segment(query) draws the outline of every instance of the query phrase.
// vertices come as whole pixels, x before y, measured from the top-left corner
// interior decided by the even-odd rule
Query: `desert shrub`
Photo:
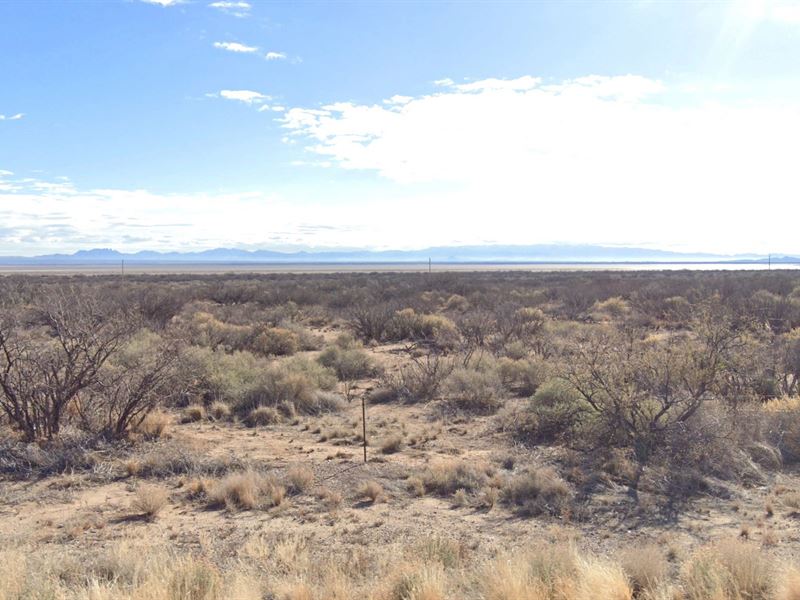
[[[74,290],[62,290],[38,299],[36,306],[26,313],[6,307],[0,315],[0,409],[28,441],[45,438],[50,439],[58,435],[72,405],[92,388],[100,383],[102,371],[111,358],[120,351],[139,327],[135,318],[124,310],[110,308],[88,294]]]
[[[334,345],[327,348],[319,355],[318,359],[319,363],[335,372],[338,379],[342,381],[364,379],[370,377],[375,373],[375,369],[369,356],[364,350],[356,347],[344,348]]]
[[[394,314],[393,308],[387,304],[377,303],[372,300],[362,300],[350,307],[348,314],[350,326],[358,338],[366,342],[375,341],[384,341],[391,326]]]
[[[520,552],[504,552],[486,563],[480,573],[480,587],[486,600],[549,599],[575,597],[576,587],[580,574],[580,560],[574,549],[565,545],[546,545],[540,544]],[[590,593],[585,598],[601,598]]]
[[[380,451],[384,454],[392,454],[398,452],[402,448],[403,444],[403,437],[398,434],[386,437],[382,440],[380,444]]]
[[[304,414],[318,414],[325,411],[334,410],[341,406],[328,394],[319,394],[321,386],[328,390],[334,381],[329,370],[304,358],[294,358],[272,365],[260,373],[249,388],[242,393],[235,405],[235,410],[241,414],[247,414],[256,407],[266,406],[278,409],[288,415],[294,414],[295,411]]]
[[[168,502],[168,494],[163,488],[147,485],[142,485],[137,490],[131,506],[133,510],[149,519],[153,519],[161,512]]]
[[[247,326],[225,323],[209,312],[202,310],[191,311],[198,307],[191,306],[186,308],[183,314],[174,322],[174,326],[184,332],[191,344],[212,349],[237,350],[243,349],[247,345],[247,341],[251,334],[251,328]]]
[[[501,405],[502,385],[498,376],[493,370],[481,371],[463,368],[457,368],[451,372],[442,385],[443,394],[449,405],[457,409],[469,412],[486,414],[494,412]]]
[[[608,298],[605,300],[596,302],[593,308],[594,312],[613,319],[619,319],[627,315],[630,311],[630,307],[627,301],[620,297],[617,296]]]
[[[502,497],[506,502],[514,507],[521,514],[528,516],[535,516],[541,514],[561,514],[569,504],[570,492],[568,485],[551,469],[547,468],[529,469],[507,479],[502,488]]]
[[[678,430],[694,417],[721,379],[731,352],[741,339],[726,315],[711,314],[698,319],[694,329],[695,336],[638,337],[634,332],[617,332],[605,328],[586,338],[573,343],[566,358],[563,376],[581,397],[583,405],[591,416],[596,443],[633,449],[637,461],[644,464],[651,459],[671,431]]]
[[[106,440],[72,428],[65,428],[56,439],[32,444],[21,441],[15,436],[0,436],[0,473],[17,478],[39,477],[71,471],[84,471],[92,468],[96,463],[96,451],[114,449]]]
[[[222,421],[226,420],[230,418],[232,413],[230,406],[223,402],[217,401],[212,403],[208,410],[208,415],[216,421]]]
[[[639,546],[627,549],[622,552],[619,559],[620,565],[627,576],[635,593],[640,594],[655,591],[665,581],[669,574],[669,565],[662,549],[658,545],[650,544],[649,545]]]
[[[172,421],[172,417],[167,413],[163,411],[150,412],[136,427],[136,432],[148,440],[154,440],[163,436]]]
[[[284,320],[280,322],[280,327],[294,334],[298,344],[299,350],[304,351],[311,351],[318,350],[322,347],[324,340],[323,336],[314,333],[302,325],[296,322]]]
[[[582,400],[572,386],[560,379],[551,379],[542,384],[528,403],[527,408],[516,416],[511,426],[517,438],[527,443],[535,444],[560,442],[579,445],[583,441],[578,434],[585,422],[590,416]]]
[[[458,294],[452,294],[446,301],[444,305],[444,309],[448,311],[464,312],[470,308],[469,301],[465,297]]]
[[[455,367],[453,361],[439,354],[433,353],[420,357],[411,355],[411,363],[402,367],[396,375],[385,377],[382,388],[392,390],[394,397],[410,402],[429,401],[438,397],[443,383]]]
[[[491,467],[478,463],[462,461],[453,459],[447,460],[434,461],[422,471],[420,478],[425,490],[443,496],[451,495],[460,489],[470,492],[474,492],[484,486],[487,482],[491,471]]]
[[[150,331],[141,330],[115,352],[97,373],[97,381],[85,391],[73,406],[81,428],[112,438],[123,438],[138,427],[158,405],[169,405],[180,394],[179,386],[175,386],[176,368],[179,358],[179,351],[176,344]]]
[[[285,488],[279,484],[274,477],[250,470],[238,473],[232,473],[215,484],[208,495],[209,504],[213,507],[225,507],[230,510],[247,510],[268,508],[281,505],[285,497]]]
[[[197,447],[182,441],[169,439],[151,443],[140,449],[135,458],[139,463],[139,477],[149,477],[164,478],[179,475],[189,475],[193,476],[208,475],[217,476],[241,465],[229,459],[217,459],[211,458],[199,451]]]
[[[303,465],[294,465],[287,470],[286,477],[289,484],[289,491],[293,493],[301,493],[309,490],[314,481],[314,473],[311,468]]]
[[[410,307],[396,312],[391,322],[390,331],[391,338],[397,340],[432,340],[458,336],[458,331],[454,323],[444,316],[435,314],[421,314],[416,312]]]
[[[783,461],[790,464],[800,462],[800,397],[771,400],[763,405],[763,414],[766,424],[766,434],[768,438],[779,450]]]
[[[244,423],[250,427],[262,427],[280,423],[282,419],[281,415],[276,408],[264,406],[260,406],[251,410],[244,419]]]
[[[727,540],[699,550],[687,564],[682,577],[687,598],[691,600],[704,600],[708,598],[729,598],[768,599],[770,595],[774,573],[770,563],[757,547],[749,543],[736,540]]]
[[[206,414],[205,409],[202,405],[192,405],[184,409],[182,413],[182,422],[198,422],[204,419]]]
[[[373,503],[377,502],[385,497],[385,494],[382,486],[376,480],[370,480],[361,483],[358,488],[356,494],[360,498],[368,498]]]
[[[602,598],[610,600],[633,600],[633,591],[624,572],[619,565],[592,557],[579,562],[579,575],[577,589],[577,598]]]
[[[498,360],[497,367],[498,373],[504,387],[519,396],[527,397],[535,393],[539,386],[546,381],[550,370],[544,361],[540,359],[514,359],[507,357],[503,357]]]
[[[259,326],[253,331],[252,335],[248,341],[248,349],[257,354],[268,356],[285,356],[295,354],[300,348],[300,341],[298,335],[294,332],[285,328],[265,326]]]
[[[336,386],[336,375],[335,371],[317,362],[306,357],[298,356],[284,360],[279,363],[286,372],[300,374],[309,380],[313,386],[321,390],[328,391],[334,390]]]

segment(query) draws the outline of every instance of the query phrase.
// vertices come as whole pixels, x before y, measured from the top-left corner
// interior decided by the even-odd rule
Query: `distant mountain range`
[[[753,254],[726,255],[705,253],[688,253],[630,247],[616,247],[593,245],[540,244],[536,245],[491,245],[434,247],[417,250],[340,250],[282,252],[267,250],[245,250],[229,248],[219,248],[196,252],[168,252],[142,251],[134,253],[123,253],[110,249],[81,250],[72,254],[55,254],[30,257],[0,256],[0,265],[104,264],[124,261],[128,263],[378,263],[407,263],[432,261],[438,263],[696,263],[765,263],[769,260],[775,264],[800,263],[800,258],[792,256],[768,256]]]

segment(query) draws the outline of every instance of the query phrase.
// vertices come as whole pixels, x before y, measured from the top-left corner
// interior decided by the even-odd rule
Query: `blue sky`
[[[800,133],[800,3],[759,0],[720,2],[301,2],[125,0],[117,2],[0,2],[0,254],[33,254],[89,248],[186,250],[222,246],[253,248],[339,247],[408,248],[450,244],[580,242],[728,252],[800,252],[794,221],[800,212],[796,171]]]

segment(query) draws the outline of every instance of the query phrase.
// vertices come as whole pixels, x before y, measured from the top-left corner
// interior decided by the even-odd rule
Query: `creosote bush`
[[[501,381],[494,370],[483,371],[461,368],[452,371],[443,384],[443,394],[449,405],[458,410],[481,414],[488,414],[497,410],[501,403],[502,387]]]

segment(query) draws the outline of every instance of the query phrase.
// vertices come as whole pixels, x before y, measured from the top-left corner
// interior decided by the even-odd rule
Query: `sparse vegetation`
[[[789,600],[800,596],[797,566],[786,561],[798,536],[800,437],[800,277],[793,273],[509,273],[168,276],[4,278],[0,283],[0,371],[0,504],[0,598],[187,599],[263,598],[475,599]],[[366,398],[369,463],[361,464],[361,406],[346,399]],[[662,528],[678,518],[682,528]]]

